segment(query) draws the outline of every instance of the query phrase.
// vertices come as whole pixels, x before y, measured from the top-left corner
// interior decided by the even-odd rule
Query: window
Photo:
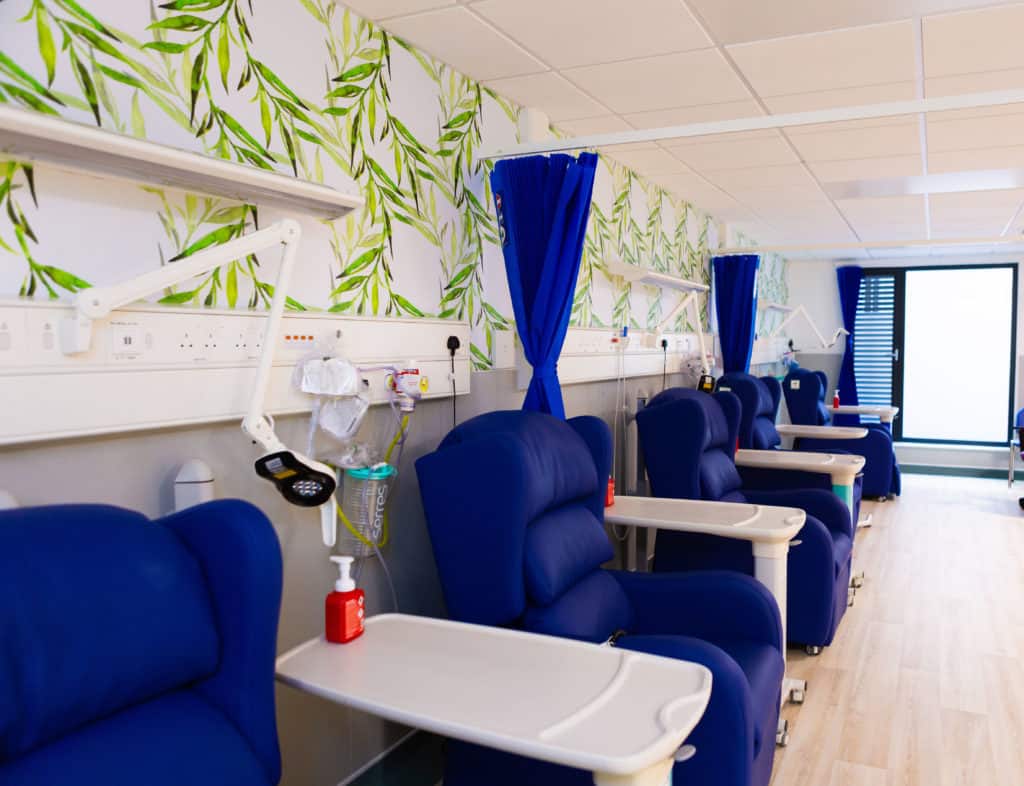
[[[1012,414],[1016,324],[1017,265],[866,269],[856,315],[854,365],[861,404],[894,404],[902,409],[895,423],[895,437],[908,441],[965,443],[972,444],[1006,444]]]

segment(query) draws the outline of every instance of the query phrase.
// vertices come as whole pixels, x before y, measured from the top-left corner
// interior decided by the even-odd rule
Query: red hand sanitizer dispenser
[[[346,643],[360,636],[364,632],[365,598],[363,590],[357,588],[350,574],[353,558],[349,556],[331,556],[331,560],[339,566],[340,575],[335,584],[335,591],[326,596],[325,607],[325,634],[327,641],[335,643]]]

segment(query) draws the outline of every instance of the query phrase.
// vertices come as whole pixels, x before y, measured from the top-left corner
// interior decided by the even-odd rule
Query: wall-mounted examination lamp
[[[697,302],[698,295],[709,291],[708,285],[695,282],[648,268],[629,264],[620,260],[610,259],[604,264],[609,273],[631,282],[685,293],[677,305],[661,323],[652,331],[644,331],[645,345],[655,346],[660,334],[665,332],[683,311],[690,307],[696,330],[700,353],[702,374],[710,374],[710,367]]]
[[[780,311],[788,315],[774,328],[768,337],[775,338],[796,316],[802,316],[806,322],[810,326],[820,343],[822,348],[827,349],[835,345],[841,337],[849,335],[849,331],[842,327],[837,328],[832,337],[831,341],[826,340],[802,304],[795,307],[769,302],[759,304],[759,309]]]
[[[257,474],[271,481],[288,502],[303,507],[320,507],[322,532],[326,545],[333,545],[335,536],[335,511],[333,497],[336,486],[335,473],[325,465],[288,449],[277,437],[271,420],[264,411],[265,401],[286,303],[287,294],[301,236],[301,228],[295,220],[285,219],[270,226],[219,245],[119,284],[83,290],[76,295],[73,304],[75,312],[59,326],[61,347],[65,354],[79,354],[90,348],[94,320],[104,318],[116,309],[229,263],[279,245],[283,246],[283,255],[268,314],[261,355],[247,413],[242,423],[242,430],[265,451],[255,464]]]

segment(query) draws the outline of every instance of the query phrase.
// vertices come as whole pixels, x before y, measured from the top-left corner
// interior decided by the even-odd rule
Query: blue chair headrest
[[[739,443],[742,448],[762,450],[771,449],[781,444],[781,440],[775,428],[776,401],[765,382],[749,374],[741,372],[732,372],[720,378],[718,385],[719,391],[730,391],[740,399],[742,409],[739,428]]]
[[[600,486],[592,454],[586,442],[568,422],[544,413],[525,411],[498,411],[480,415],[456,426],[444,439],[437,450],[441,451],[452,445],[463,444],[480,439],[492,439],[500,436],[513,439],[520,447],[527,471],[528,515],[531,519],[554,506],[592,495]]]
[[[207,585],[200,565],[171,529],[131,511],[101,505],[70,505],[17,509],[0,513],[0,640],[0,762],[25,753],[80,726],[129,706],[212,675],[218,667],[220,643]]]
[[[783,382],[783,389],[791,421],[795,424],[804,425],[828,425],[831,421],[831,416],[825,404],[825,387],[828,380],[823,373],[798,368],[790,371]]]
[[[685,388],[670,388],[658,394],[649,401],[646,408],[651,409],[667,404],[683,400],[693,401],[702,408],[704,413],[705,431],[702,446],[703,451],[715,447],[728,447],[730,436],[730,430],[728,422],[719,403],[710,395],[701,391]]]
[[[541,630],[563,617],[565,599],[615,554],[602,526],[604,489],[611,460],[611,438],[607,424],[595,417],[581,417],[566,421],[538,412],[510,411],[480,415],[454,428],[436,451],[417,460],[417,471],[432,544],[449,612],[455,619],[482,624],[515,625]],[[574,632],[584,638],[600,640],[616,629],[606,621]],[[548,609],[540,618],[538,609]]]

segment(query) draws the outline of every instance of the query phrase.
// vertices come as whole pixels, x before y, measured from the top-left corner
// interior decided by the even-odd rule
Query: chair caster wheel
[[[804,703],[805,697],[805,690],[798,688],[793,688],[790,692],[789,702],[793,704],[800,704]]]
[[[777,729],[776,740],[777,747],[786,747],[789,743],[788,720],[780,718]]]
[[[822,647],[813,645],[806,645],[804,648],[805,653],[810,656],[816,656],[820,655],[822,651]]]

